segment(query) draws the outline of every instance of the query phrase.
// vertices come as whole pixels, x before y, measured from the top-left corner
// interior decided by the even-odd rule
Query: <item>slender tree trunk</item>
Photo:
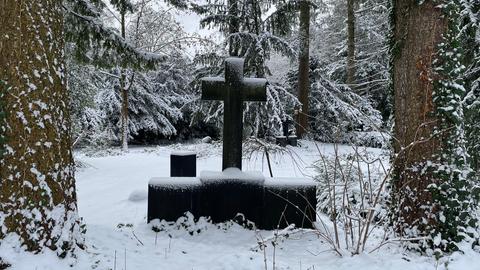
[[[308,1],[301,1],[300,4],[300,31],[299,36],[300,42],[298,86],[298,96],[299,100],[302,104],[302,109],[298,116],[296,131],[297,131],[297,136],[301,138],[308,131],[309,127],[308,123],[309,105],[309,88],[310,84],[309,77],[309,72],[310,68],[309,63],[309,53],[310,31],[310,5]]]
[[[260,20],[261,16],[261,8],[259,3],[255,0],[251,0],[251,4],[253,11],[252,16],[254,19],[254,32],[258,37],[260,34],[261,28],[261,24]],[[264,78],[265,76],[265,70],[264,66],[265,62],[265,59],[263,54],[259,54],[253,61],[255,62],[256,76],[259,78]]]
[[[238,0],[229,0],[228,5],[229,9],[228,14],[231,16],[229,22],[229,32],[230,34],[234,34],[239,32],[239,22],[237,18],[239,15]],[[235,45],[234,39],[230,37],[229,44],[229,55],[232,56],[238,56],[238,49]]]
[[[394,0],[393,24],[394,30],[393,68],[392,72],[394,97],[394,150],[398,157],[394,164],[396,209],[398,209],[397,228],[400,232],[404,233],[406,229],[418,226],[418,231],[424,231],[426,224],[418,224],[422,219],[430,223],[430,217],[426,216],[426,209],[419,206],[427,205],[431,202],[432,196],[427,187],[432,184],[438,182],[433,173],[424,171],[421,168],[441,154],[442,142],[438,137],[432,137],[439,120],[434,116],[435,109],[433,97],[434,81],[440,79],[434,74],[433,65],[437,58],[437,48],[447,28],[446,20],[441,10],[434,1],[427,1],[419,5],[416,0]]]
[[[121,111],[121,146],[123,151],[128,151],[128,139],[129,135],[128,124],[128,110],[129,106],[128,101],[128,91],[126,85],[126,79],[125,70],[121,67],[120,76],[120,89],[122,98]],[[122,38],[126,38],[125,25],[125,14],[126,13],[122,12],[121,17],[121,32]]]
[[[6,119],[1,125],[0,131],[6,138],[6,152],[0,160],[0,239],[12,234],[19,236],[22,245],[30,251],[40,251],[46,247],[57,251],[58,256],[64,256],[77,245],[82,245],[77,208],[74,173],[75,169],[72,156],[68,96],[65,79],[63,17],[61,1],[53,0],[21,1],[15,0],[0,0],[0,80],[6,82],[7,89],[2,98]]]
[[[354,2],[355,0],[347,0],[347,79],[346,83],[351,87],[353,87],[355,83],[355,25]]]

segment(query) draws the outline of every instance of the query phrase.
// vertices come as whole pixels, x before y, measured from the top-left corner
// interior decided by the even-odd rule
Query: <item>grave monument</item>
[[[152,178],[149,183],[148,206],[147,220],[162,219],[169,221],[175,221],[186,212],[190,212],[197,218],[201,216],[210,217],[213,222],[223,222],[228,220],[235,219],[239,216],[254,223],[259,229],[270,229],[281,228],[293,223],[298,227],[312,228],[315,220],[316,196],[316,186],[313,180],[304,178],[265,178],[261,172],[242,172],[242,152],[243,106],[244,102],[259,101],[266,101],[266,89],[267,83],[266,79],[244,78],[244,60],[240,58],[228,58],[225,62],[225,78],[213,77],[202,79],[202,100],[220,100],[224,102],[223,158],[221,172],[212,172],[204,171],[200,173],[200,177],[180,177],[176,176]],[[177,159],[170,160],[177,163],[171,167],[191,167],[191,164],[184,164],[180,163],[190,159]]]

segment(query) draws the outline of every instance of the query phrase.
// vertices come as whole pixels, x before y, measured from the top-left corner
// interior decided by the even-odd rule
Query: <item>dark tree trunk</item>
[[[309,129],[308,123],[309,105],[309,88],[310,84],[309,77],[309,52],[310,30],[310,3],[307,1],[301,1],[300,4],[300,42],[298,86],[298,98],[302,105],[301,111],[298,115],[297,125],[296,129],[297,133],[297,136],[301,138]]]
[[[228,14],[231,16],[229,20],[229,33],[232,34],[239,32],[239,22],[237,18],[239,14],[238,0],[229,0],[228,5],[229,9]],[[229,55],[232,56],[238,56],[238,49],[236,45],[235,47],[234,41],[231,37],[229,43]]]
[[[22,245],[30,251],[40,251],[46,247],[56,251],[61,256],[65,256],[67,251],[81,243],[77,210],[73,160],[71,146],[68,94],[65,81],[63,15],[61,1],[53,0],[21,1],[13,0],[1,0],[0,5],[0,80],[5,81],[7,86],[6,94],[2,97],[6,118],[0,130],[6,138],[6,153],[0,160],[0,239],[9,234],[15,234],[19,236]]]
[[[346,83],[351,87],[353,87],[355,83],[355,25],[354,2],[355,0],[347,0],[347,78]]]
[[[394,97],[394,151],[398,156],[394,164],[394,195],[397,212],[397,228],[402,234],[405,230],[404,226],[412,228],[417,225],[420,232],[425,228],[421,227],[429,223],[431,218],[425,214],[426,210],[418,206],[428,205],[432,199],[432,195],[427,188],[430,184],[438,182],[433,174],[420,170],[429,161],[434,160],[435,155],[439,155],[443,145],[441,139],[433,136],[434,129],[439,124],[434,115],[435,110],[433,96],[434,81],[437,79],[432,67],[437,57],[436,53],[438,44],[442,41],[442,35],[446,32],[447,22],[441,10],[434,1],[427,1],[419,5],[416,0],[395,0],[393,13],[394,29],[393,68],[392,72]],[[423,219],[422,224],[418,223]]]

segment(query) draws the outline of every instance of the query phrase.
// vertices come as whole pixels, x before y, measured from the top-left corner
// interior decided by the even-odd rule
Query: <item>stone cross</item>
[[[224,119],[223,142],[223,156],[222,169],[225,170],[226,168],[235,167],[241,170],[242,166],[242,147],[243,115],[243,102],[248,101],[266,101],[266,87],[267,83],[266,79],[250,78],[244,78],[244,59],[240,58],[227,58],[225,62],[225,78],[217,77],[210,77],[202,78],[202,100],[220,100],[224,101]]]

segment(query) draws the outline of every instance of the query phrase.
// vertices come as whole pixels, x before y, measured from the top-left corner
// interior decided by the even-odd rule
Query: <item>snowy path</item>
[[[188,228],[201,230],[191,235],[187,229],[171,227],[156,234],[146,222],[146,196],[148,179],[154,176],[169,176],[169,152],[176,150],[195,150],[200,153],[197,165],[198,170],[221,170],[221,145],[191,144],[143,148],[132,148],[128,154],[99,157],[89,157],[77,152],[77,158],[91,166],[77,171],[77,183],[79,212],[87,226],[86,240],[88,245],[88,252],[81,254],[73,268],[79,270],[94,269],[136,270],[175,269],[265,269],[265,258],[268,269],[272,269],[275,261],[275,269],[377,269],[381,270],[392,269],[436,269],[435,260],[411,254],[404,255],[401,249],[394,245],[383,248],[378,252],[357,256],[340,258],[311,231],[295,233],[287,239],[278,242],[273,256],[274,249],[271,244],[266,247],[266,255],[261,251],[254,250],[260,237],[269,237],[274,233],[270,231],[255,232],[230,223],[218,226],[205,222],[200,222]],[[310,167],[319,157],[317,149],[312,142],[305,142],[302,148],[290,148],[296,158],[294,163],[290,155],[272,157],[273,163],[273,172],[275,176],[295,176],[310,175],[314,172]],[[17,262],[16,269],[56,270],[72,268],[68,267],[69,260],[57,260],[53,254],[47,253],[37,256],[19,253],[9,255]],[[472,256],[462,256],[450,264],[448,269],[480,269],[480,257],[476,254]],[[244,160],[244,168],[250,170],[261,170],[266,176],[268,171],[265,161],[259,155],[249,160]],[[334,149],[332,145],[320,144],[320,149],[323,154],[332,155]],[[353,151],[350,147],[344,146],[339,149],[343,153]],[[133,192],[137,201],[132,201],[128,198]],[[373,154],[379,155],[380,151],[369,149]],[[441,264],[438,269],[445,269]],[[409,261],[402,258],[408,256]]]

